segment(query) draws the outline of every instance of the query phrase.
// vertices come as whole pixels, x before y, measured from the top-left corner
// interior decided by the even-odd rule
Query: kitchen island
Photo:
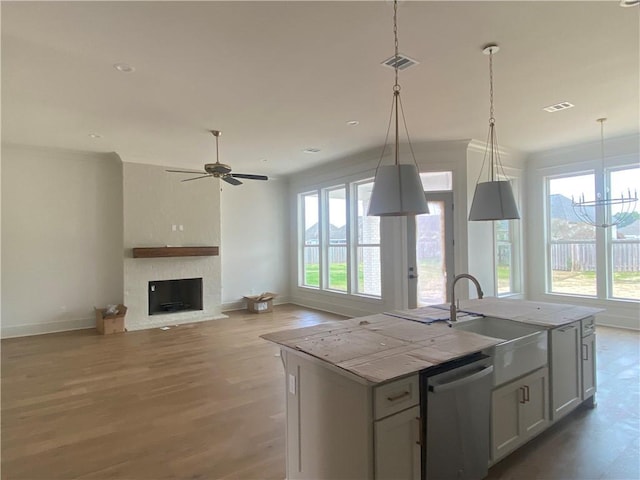
[[[466,461],[486,450],[485,464],[495,463],[584,402],[592,402],[595,391],[594,316],[599,310],[564,305],[489,298],[462,302],[458,323],[447,325],[448,305],[392,312],[268,334],[262,337],[280,345],[286,373],[287,479],[373,478],[436,478],[433,468],[440,459],[444,437],[480,436],[456,448],[447,447],[453,462],[459,462],[456,478],[483,478]],[[443,391],[456,384],[467,384],[467,379],[484,377],[485,393],[462,389],[450,390],[447,402],[427,401],[434,389],[429,383],[430,376],[442,372],[449,377]],[[486,411],[483,419],[459,420],[480,406]],[[433,405],[456,406],[436,413]],[[458,372],[466,369],[464,379]],[[486,432],[480,427],[487,422]]]

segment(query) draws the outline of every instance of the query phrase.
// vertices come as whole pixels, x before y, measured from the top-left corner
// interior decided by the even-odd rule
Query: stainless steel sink
[[[451,325],[454,329],[466,331],[503,340],[500,344],[496,345],[493,350],[494,366],[494,387],[530,372],[547,364],[547,332],[545,328],[515,321],[490,317],[477,317],[467,320],[461,319]]]

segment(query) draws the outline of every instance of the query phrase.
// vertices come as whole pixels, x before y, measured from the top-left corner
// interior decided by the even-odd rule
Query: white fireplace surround
[[[124,269],[123,274],[124,303],[128,308],[125,323],[127,330],[140,330],[227,317],[221,313],[221,298],[222,292],[220,256],[194,256],[151,258],[133,258],[132,248],[141,247],[220,245],[220,190],[208,182],[190,182],[184,183],[160,166],[123,162]],[[203,310],[178,312],[149,316],[148,311],[148,290],[150,281],[170,280],[201,277],[203,284]]]
[[[126,258],[124,266],[124,299],[128,309],[126,317],[126,330],[137,330],[224,318],[228,318],[220,312],[220,284],[216,279],[220,278],[220,264],[219,257],[174,257],[170,258]],[[201,277],[203,284],[203,310],[168,313],[160,315],[148,315],[148,287],[151,281]]]

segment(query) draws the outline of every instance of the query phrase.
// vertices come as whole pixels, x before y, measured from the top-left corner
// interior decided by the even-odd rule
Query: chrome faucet
[[[455,276],[452,282],[450,296],[451,305],[450,306],[450,315],[449,322],[457,322],[457,309],[455,299],[455,286],[458,280],[465,278],[469,279],[475,284],[477,292],[478,298],[481,299],[483,298],[483,292],[479,282],[476,278],[469,274],[463,273]]]

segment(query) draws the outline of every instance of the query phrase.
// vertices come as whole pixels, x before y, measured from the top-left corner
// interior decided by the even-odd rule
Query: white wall
[[[132,258],[132,248],[138,247],[177,246],[220,246],[220,201],[219,180],[205,179],[193,182],[180,182],[181,178],[166,172],[165,167],[127,162],[123,164],[124,250],[124,299],[128,309],[125,323],[128,330],[150,328],[225,317],[221,313],[221,256],[154,258]],[[203,310],[148,316],[148,281],[183,279],[184,278],[203,278]],[[183,230],[173,231],[172,225],[182,226]]]
[[[270,291],[279,294],[274,303],[286,303],[289,299],[289,219],[288,182],[283,179],[271,179],[265,182],[247,180],[240,186],[233,186],[221,183],[221,224],[222,296],[223,310],[245,308],[242,296]]]
[[[122,302],[122,163],[116,155],[87,153],[6,145],[2,147],[2,337],[26,335],[90,327],[96,325],[93,307]]]
[[[605,308],[607,312],[597,315],[598,324],[617,326],[625,328],[640,329],[640,304],[636,302],[609,300],[546,293],[546,256],[544,212],[546,207],[544,180],[546,176],[565,174],[583,170],[592,169],[601,163],[600,142],[593,142],[531,154],[527,161],[527,200],[529,216],[526,233],[527,239],[528,298],[534,300],[563,303]],[[606,167],[625,165],[637,165],[640,157],[640,148],[638,135],[616,138],[606,140]]]

